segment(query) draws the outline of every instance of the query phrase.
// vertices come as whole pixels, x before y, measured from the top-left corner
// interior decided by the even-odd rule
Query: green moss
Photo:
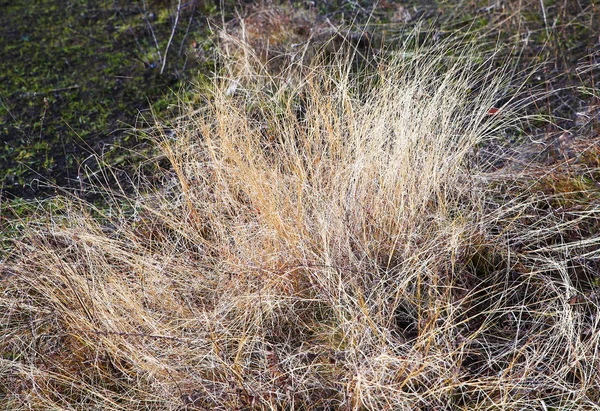
[[[169,51],[166,68],[160,75],[162,63],[157,56],[163,55],[171,32],[175,8],[166,2],[149,2],[146,14],[141,2],[97,0],[58,1],[44,0],[34,3],[20,0],[4,4],[0,22],[6,29],[0,40],[0,126],[0,182],[4,195],[38,196],[54,192],[48,185],[68,186],[76,183],[82,166],[92,153],[102,156],[113,151],[136,146],[140,142],[126,137],[125,129],[139,124],[139,113],[148,110],[151,104],[159,116],[176,98],[169,90],[186,84],[200,67],[189,45],[193,40],[201,41],[210,34],[203,14],[196,10],[188,35],[184,36],[192,11],[184,12]],[[146,15],[151,12],[161,18],[151,22]]]

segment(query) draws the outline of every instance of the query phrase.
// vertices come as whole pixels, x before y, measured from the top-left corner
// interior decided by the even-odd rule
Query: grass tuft
[[[598,214],[593,208],[564,221],[541,206],[549,191],[528,190],[478,164],[477,149],[519,120],[508,105],[490,113],[506,89],[506,76],[472,48],[447,41],[425,45],[407,41],[402,48],[379,59],[353,61],[331,53],[307,65],[291,62],[273,75],[258,55],[240,41],[225,76],[215,76],[202,108],[192,107],[168,129],[156,129],[155,141],[170,166],[159,179],[163,185],[124,200],[115,193],[112,205],[101,210],[73,199],[65,199],[59,212],[32,218],[1,264],[0,301],[0,398],[5,409],[172,409],[344,409],[449,410],[596,409],[600,399],[598,364],[598,291],[592,265],[597,262],[597,239],[593,235],[579,243],[562,236]],[[520,188],[514,196],[506,186]]]

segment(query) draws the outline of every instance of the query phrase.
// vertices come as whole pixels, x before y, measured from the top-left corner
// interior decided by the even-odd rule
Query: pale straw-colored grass
[[[494,116],[488,113],[505,91],[503,72],[487,69],[492,61],[456,43],[419,47],[411,46],[358,68],[338,56],[324,57],[307,66],[291,64],[276,75],[269,74],[248,49],[234,57],[227,76],[217,76],[202,108],[192,107],[169,130],[157,130],[156,141],[171,166],[162,178],[165,185],[101,209],[64,198],[60,211],[34,219],[0,267],[8,276],[0,284],[0,409],[107,410],[161,409],[293,409],[454,410],[593,409],[598,400],[598,317],[569,302],[572,279],[559,253],[573,249],[540,243],[565,229],[556,221],[525,227],[522,219],[535,212],[535,203],[525,194],[502,199],[477,162],[476,149],[514,121],[507,106]],[[513,246],[516,241],[534,244],[524,257]]]

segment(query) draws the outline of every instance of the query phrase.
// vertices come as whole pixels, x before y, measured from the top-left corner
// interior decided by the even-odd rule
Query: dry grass
[[[160,409],[331,409],[450,410],[597,409],[600,396],[598,301],[592,264],[597,263],[597,240],[593,235],[582,244],[561,235],[599,216],[594,207],[567,220],[543,209],[543,197],[534,190],[509,191],[507,179],[477,166],[476,148],[517,119],[507,106],[494,115],[488,113],[503,92],[504,73],[486,71],[489,62],[467,47],[445,44],[399,53],[360,71],[335,56],[306,67],[294,64],[272,77],[248,48],[226,78],[216,77],[207,103],[199,110],[191,108],[173,130],[158,130],[156,140],[172,168],[163,175],[163,187],[102,209],[63,198],[61,212],[38,216],[28,226],[0,267],[5,278],[0,284],[0,396],[2,409],[105,410]]]

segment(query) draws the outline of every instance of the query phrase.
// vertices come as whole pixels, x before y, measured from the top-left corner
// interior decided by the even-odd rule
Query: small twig
[[[543,0],[540,0],[540,4],[541,6],[545,29],[547,36],[547,40],[548,40],[550,36],[548,28],[548,24],[547,19],[545,8],[543,2]]]
[[[168,51],[170,47],[172,41],[177,27],[180,15],[181,9],[181,0],[178,0],[177,12],[174,24],[173,25],[172,31],[166,47],[164,55],[161,69],[160,74],[162,75],[164,71],[166,64]]]
[[[163,60],[162,55],[160,51],[159,45],[157,40],[153,29],[149,21],[146,16],[147,14],[146,0],[142,0],[144,15],[144,20],[145,20],[154,40],[157,51],[159,58],[161,61]]]
[[[80,88],[80,85],[76,85],[60,88],[53,89],[45,91],[37,92],[29,92],[21,93],[20,96],[25,98],[34,97],[51,94],[52,93],[56,93]]]
[[[49,102],[47,98],[45,96],[43,100],[44,102],[44,107],[43,112],[41,118],[41,122],[39,135],[38,137],[40,141],[42,138],[43,128],[46,114],[49,107]]]
[[[181,42],[180,48],[178,53],[178,57],[180,57],[182,53],[184,45],[185,45],[185,41],[187,37],[191,26],[198,2],[194,1],[193,6],[188,24],[183,38]]]
[[[144,51],[137,38],[131,27],[129,27],[129,31],[137,45],[141,56],[144,56]],[[151,62],[143,59],[134,55],[134,57],[145,65],[149,66]]]
[[[80,88],[80,85],[74,84],[76,85],[66,87],[53,89],[48,91],[44,93],[38,93],[41,94],[46,94],[60,92],[69,90],[78,89]]]

